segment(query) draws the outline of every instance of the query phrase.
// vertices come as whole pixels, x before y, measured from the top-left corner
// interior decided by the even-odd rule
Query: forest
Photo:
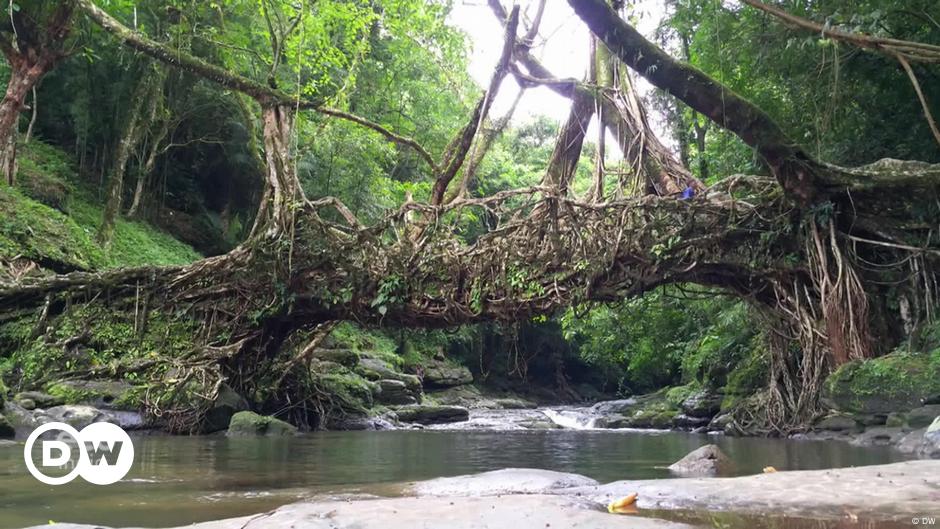
[[[940,458],[940,125],[940,5],[932,0],[532,0],[511,4],[506,0],[10,0],[0,23],[0,75],[7,83],[0,116],[0,437],[21,439],[39,424],[57,419],[77,426],[108,419],[134,430],[189,435],[235,432],[410,429],[475,422],[479,410],[517,413],[511,428],[665,429],[742,436],[821,439],[889,447],[912,456]]]
[[[47,501],[49,515],[80,522],[138,526],[172,503],[180,507],[160,524],[181,525],[269,510],[264,527],[294,527],[280,488],[378,483],[441,478],[403,493],[417,498],[476,490],[477,481],[449,476],[519,466],[586,474],[567,478],[566,498],[596,479],[659,478],[671,459],[700,445],[730,452],[738,470],[729,471],[723,454],[707,456],[712,474],[777,479],[766,487],[742,484],[707,505],[694,481],[663,485],[686,512],[670,521],[708,527],[758,527],[746,507],[773,493],[782,517],[869,519],[867,527],[887,529],[891,513],[926,515],[939,470],[931,461],[896,463],[904,458],[940,459],[940,3],[920,0],[10,0],[0,20],[0,77],[7,83],[0,114],[0,471],[12,479],[0,485],[1,527],[43,523],[26,506]],[[4,444],[52,421],[80,428],[107,421],[139,435],[140,482],[156,483],[160,458],[175,453],[180,486],[129,495],[127,510],[91,506],[81,515],[18,479],[23,460]],[[800,471],[860,465],[843,480],[896,479],[892,494],[861,500],[838,488],[781,498],[814,479]],[[492,507],[497,526],[561,515],[512,493]],[[649,506],[647,488],[616,488],[598,499],[611,514]],[[298,444],[282,445],[218,445],[219,439],[283,437]],[[233,495],[211,511],[194,499],[207,490]],[[607,527],[585,510],[554,506],[592,527]],[[321,472],[281,459],[303,453],[325,466]],[[353,456],[377,452],[384,458],[365,471]],[[361,515],[326,505],[353,527]],[[704,514],[718,503],[735,514],[719,519]]]

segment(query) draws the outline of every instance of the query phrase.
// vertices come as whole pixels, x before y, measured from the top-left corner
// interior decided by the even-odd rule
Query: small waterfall
[[[579,410],[562,410],[546,409],[541,411],[554,423],[564,428],[582,430],[595,429],[598,417],[592,414]]]

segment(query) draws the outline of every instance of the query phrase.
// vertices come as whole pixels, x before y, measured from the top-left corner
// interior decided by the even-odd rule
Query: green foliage
[[[70,160],[62,151],[38,141],[34,141],[20,150],[22,163],[25,169],[19,176],[19,186],[23,191],[0,185],[0,257],[21,256],[61,271],[78,269],[87,270],[126,266],[185,264],[201,257],[191,247],[146,223],[123,220],[117,222],[114,241],[110,249],[104,250],[95,243],[94,236],[102,216],[102,206],[85,183],[80,181]],[[53,182],[60,182],[63,189],[68,189],[67,214],[24,195],[39,184],[33,183],[44,177]]]
[[[8,352],[0,357],[0,373],[17,372],[17,386],[24,389],[43,379],[47,380],[55,374],[80,369],[103,368],[106,372],[136,359],[145,359],[157,357],[176,358],[193,350],[196,325],[191,319],[157,311],[150,312],[146,333],[139,335],[134,330],[134,314],[97,305],[84,305],[74,307],[50,321],[51,332],[44,336],[33,337],[34,319],[27,318],[5,322],[0,326],[0,342],[6,346]],[[136,382],[137,373],[128,373],[128,380]],[[70,340],[74,342],[70,348],[62,346]]]
[[[915,353],[899,350],[878,358],[850,362],[841,366],[826,379],[824,386],[824,397],[837,407],[846,411],[884,413],[914,408],[921,405],[925,399],[940,397],[940,348],[928,353]]]
[[[599,306],[579,318],[573,309],[566,312],[561,319],[566,338],[576,343],[583,359],[619,382],[620,389],[628,394],[649,392],[662,387],[684,382],[719,388],[725,385],[728,373],[749,353],[755,331],[749,320],[745,305],[720,298],[680,299],[681,293],[674,288],[650,293],[640,298],[626,301],[617,307]]]

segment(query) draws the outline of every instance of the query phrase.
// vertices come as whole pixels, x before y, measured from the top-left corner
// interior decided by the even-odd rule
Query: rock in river
[[[446,423],[467,421],[469,418],[469,412],[467,408],[456,406],[411,405],[396,408],[395,411],[400,421],[410,423],[416,423],[425,425]]]
[[[248,411],[242,411],[235,414],[231,420],[227,435],[231,437],[244,436],[267,436],[271,437],[282,436],[291,436],[297,434],[297,428],[287,422],[268,416],[264,416]]]
[[[733,472],[733,463],[716,445],[710,444],[701,447],[693,451],[669,467],[670,471],[678,475],[685,476],[711,476],[727,474]]]

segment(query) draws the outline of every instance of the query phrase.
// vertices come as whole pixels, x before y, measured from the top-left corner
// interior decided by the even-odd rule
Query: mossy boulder
[[[57,396],[42,392],[36,391],[26,391],[15,394],[13,401],[29,410],[37,408],[44,409],[62,405],[66,403],[62,396]]]
[[[450,364],[445,362],[436,361],[424,367],[423,376],[423,383],[425,387],[432,388],[446,388],[471,384],[473,381],[473,375],[466,366]]]
[[[469,420],[469,409],[458,406],[411,405],[396,408],[395,411],[400,421],[410,423],[415,423],[424,425],[445,423],[460,422]]]
[[[930,353],[897,352],[875,359],[850,362],[840,367],[825,380],[823,391],[823,402],[833,408],[841,411],[859,414],[880,415],[917,408],[940,394],[940,348]]]
[[[247,411],[241,411],[232,416],[227,435],[231,437],[246,436],[267,436],[271,437],[286,436],[294,436],[297,432],[297,428],[287,422],[268,416],[263,416],[253,412]]]
[[[106,380],[72,380],[53,383],[46,387],[47,393],[65,404],[88,404],[95,407],[107,409],[117,409],[138,410],[142,405],[142,395],[146,389],[122,381]]]
[[[913,409],[905,415],[905,426],[910,429],[917,429],[929,426],[933,423],[936,418],[940,417],[940,405],[935,404]]]
[[[849,416],[837,414],[832,414],[820,420],[814,424],[814,429],[832,431],[854,431],[860,429],[858,424],[855,419]]]
[[[422,382],[420,378],[414,375],[403,373],[394,368],[391,364],[381,359],[365,356],[363,356],[354,370],[358,374],[367,379],[374,381],[391,379],[403,382],[409,390],[416,393],[422,391]]]

